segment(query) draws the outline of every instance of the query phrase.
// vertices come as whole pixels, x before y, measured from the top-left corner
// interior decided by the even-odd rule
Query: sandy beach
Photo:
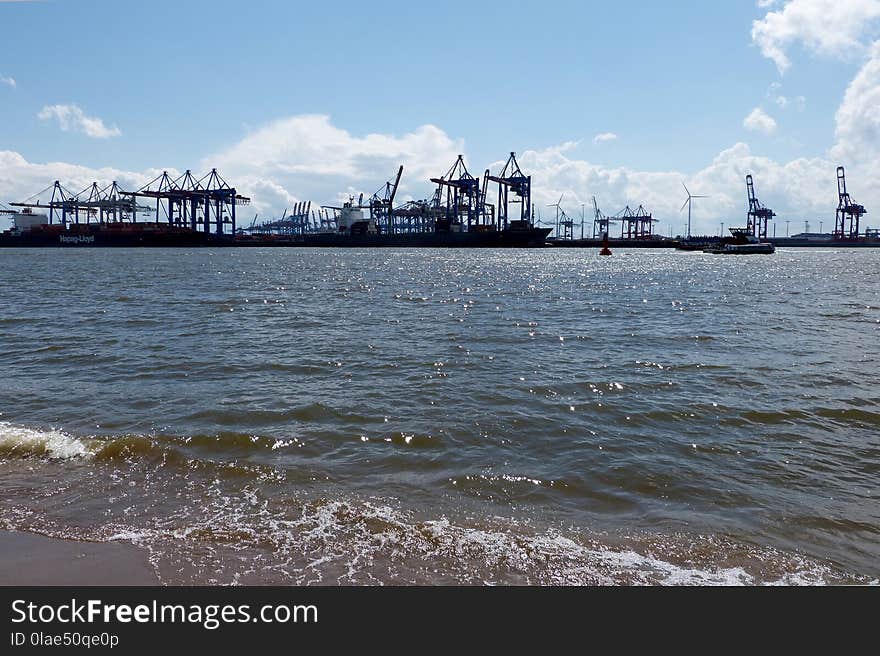
[[[51,538],[35,534],[3,531],[0,535],[0,586],[87,586],[135,585],[142,586],[159,585],[159,580],[150,566],[145,552],[131,545],[116,543],[97,543],[73,541]]]

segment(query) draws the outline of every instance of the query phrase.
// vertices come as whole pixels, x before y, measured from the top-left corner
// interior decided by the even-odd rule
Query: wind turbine
[[[556,204],[547,205],[550,207],[556,207],[556,220],[555,237],[559,237],[559,222],[561,207],[562,200],[564,199],[564,192],[560,197]]]
[[[688,224],[687,237],[690,238],[691,236],[691,226],[692,204],[693,199],[702,198],[708,198],[708,196],[696,195],[692,195],[682,180],[682,184],[688,196],[680,211],[684,210],[686,205],[688,209]]]

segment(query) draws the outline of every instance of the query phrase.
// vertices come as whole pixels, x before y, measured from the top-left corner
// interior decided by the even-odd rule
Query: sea
[[[143,551],[162,584],[329,585],[761,585],[877,584],[880,570],[880,250],[780,249],[775,255],[742,257],[668,251],[619,250],[604,259],[593,249],[480,250],[306,249],[82,249],[5,249],[0,262],[0,528],[72,540],[131,544]]]

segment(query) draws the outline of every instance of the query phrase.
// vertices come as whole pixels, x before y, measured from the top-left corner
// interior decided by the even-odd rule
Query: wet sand
[[[95,543],[56,539],[34,534],[0,531],[0,586],[86,586],[137,585],[142,586],[159,585],[159,581],[148,561],[145,552],[131,545],[118,543]]]

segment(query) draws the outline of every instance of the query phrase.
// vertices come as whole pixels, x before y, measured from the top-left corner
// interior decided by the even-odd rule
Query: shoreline
[[[1,530],[0,535],[0,586],[157,586],[161,584],[142,549],[128,543],[97,543],[48,537],[37,534]]]

